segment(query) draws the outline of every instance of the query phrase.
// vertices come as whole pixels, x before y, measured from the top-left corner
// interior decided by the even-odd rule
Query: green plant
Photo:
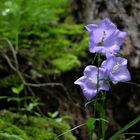
[[[77,68],[81,66],[81,62],[80,59],[86,56],[87,46],[87,36],[84,30],[84,26],[80,24],[75,24],[72,18],[69,5],[70,5],[70,1],[66,0],[52,0],[54,1],[46,0],[8,0],[2,0],[0,3],[0,35],[0,52],[1,56],[0,65],[0,70],[7,74],[0,77],[0,88],[6,90],[6,92],[3,98],[8,94],[8,101],[14,101],[21,105],[28,97],[21,98],[20,93],[24,92],[24,89],[22,92],[23,84],[25,88],[29,85],[23,82],[30,81],[37,83],[39,83],[38,79],[42,79],[40,80],[49,82],[47,76],[57,75]],[[26,104],[26,109],[29,110],[33,107],[34,108],[38,104]],[[13,94],[9,94],[11,87]],[[32,90],[28,90],[28,94],[30,94]],[[15,55],[16,57],[17,60],[15,60]]]
[[[36,1],[38,0],[32,0],[28,1],[24,0],[10,0],[6,1],[1,1],[0,4],[1,11],[0,18],[1,19],[0,28],[1,37],[7,37],[15,47],[16,53],[20,55],[28,61],[32,65],[32,69],[30,72],[34,71],[41,74],[48,74],[59,73],[67,71],[80,66],[80,62],[79,58],[85,56],[87,48],[87,37],[83,29],[83,25],[76,25],[73,21],[70,15],[69,10],[69,0],[55,0],[51,1],[47,0],[46,1],[42,0]],[[8,45],[5,41],[1,41],[1,45],[3,49],[8,49]]]
[[[53,113],[49,112],[48,113],[48,117],[56,121],[57,122],[62,122],[67,119],[71,119],[72,117],[68,115],[60,116],[59,117],[59,112],[57,111]]]
[[[24,140],[22,137],[12,134],[0,132],[0,140]]]
[[[13,140],[12,138],[16,138],[14,140],[22,140],[20,139],[27,140],[51,140],[55,138],[58,135],[64,132],[65,131],[70,129],[69,125],[63,120],[60,122],[56,121],[56,119],[47,118],[47,117],[32,116],[28,116],[18,113],[13,113],[6,110],[2,110],[4,111],[0,111],[0,136],[4,139],[0,139],[1,140]],[[66,135],[62,137],[57,139],[58,140],[76,140],[76,139],[72,134],[71,132]],[[12,135],[11,139],[8,137]],[[6,138],[8,138],[10,139],[6,139]]]
[[[7,99],[7,102],[11,102],[12,101],[16,103],[18,107],[16,108],[17,107],[13,108],[9,108],[9,109],[14,110],[21,112],[27,113],[30,114],[39,114],[35,111],[33,110],[35,109],[39,106],[37,105],[41,105],[40,101],[39,103],[39,98],[30,96],[23,96],[23,97],[19,95],[25,90],[25,88],[24,84],[19,84],[21,85],[18,85],[14,87],[11,88],[12,94],[14,95],[8,96],[0,96],[1,101],[3,99]]]

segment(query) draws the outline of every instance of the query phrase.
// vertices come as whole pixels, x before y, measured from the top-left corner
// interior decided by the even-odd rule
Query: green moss
[[[83,57],[83,53],[85,55],[88,48],[88,41],[84,39],[87,38],[87,35],[83,24],[76,24],[72,18],[70,11],[70,5],[71,5],[69,0],[55,0],[51,1],[47,0],[47,1],[42,0],[36,1],[32,0],[28,1],[24,0],[21,1],[17,0],[6,1],[2,0],[3,1],[0,5],[1,13],[9,9],[9,12],[4,16],[0,14],[0,20],[1,18],[0,27],[0,31],[1,35],[9,39],[14,45],[17,40],[18,39],[18,52],[22,57],[24,61],[25,60],[31,64],[32,64],[32,69],[44,75],[43,69],[47,71],[59,72],[60,73],[68,71],[78,67],[80,62],[80,57]],[[65,68],[62,62],[65,62],[65,57],[61,57],[61,55],[65,55],[65,56],[69,55],[74,56],[70,65],[65,65]],[[9,48],[9,44],[2,42],[3,48]],[[45,72],[48,74],[50,72]],[[13,20],[11,20],[11,16]],[[17,36],[18,34],[18,38],[16,38]]]
[[[0,140],[5,140],[3,139],[8,140],[13,140],[11,139],[17,137],[18,139],[18,137],[24,140],[28,140],[28,138],[26,134],[23,130],[20,129],[16,126],[10,123],[11,122],[3,121],[1,118],[0,121]]]
[[[69,55],[64,55],[61,57],[53,60],[53,62],[52,62],[55,67],[59,70],[62,71],[66,71],[70,70],[70,69],[80,65],[80,62],[76,56],[71,54],[67,54]]]
[[[57,135],[61,134],[66,131],[70,129],[69,125],[65,122],[63,121],[59,122],[54,119],[50,119],[46,117],[39,117],[33,116],[27,117],[26,115],[22,115],[17,113],[13,113],[5,110],[0,112],[0,140],[53,140]],[[58,140],[76,140],[76,138],[70,133],[66,133],[68,134],[61,136],[63,137],[58,138]]]
[[[6,133],[0,132],[0,140],[25,140],[23,138],[17,135]]]

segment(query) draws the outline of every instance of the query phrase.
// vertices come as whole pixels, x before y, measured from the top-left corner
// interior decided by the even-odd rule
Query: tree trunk
[[[128,59],[129,67],[129,71],[130,69],[132,80],[130,81],[136,83],[140,84],[140,1],[138,0],[73,0],[72,5],[73,11],[76,22],[79,23],[87,24],[92,23],[97,23],[101,20],[107,17],[113,21],[121,31],[126,31],[128,34],[123,45],[122,44],[121,51],[122,55]],[[108,94],[107,101],[107,117],[115,120],[115,122],[110,122],[110,126],[108,126],[108,130],[109,128],[113,129],[115,125],[116,129],[119,125],[124,125],[130,121],[136,116],[140,113],[140,88],[136,86],[129,84],[125,84],[121,83],[114,86],[111,86],[111,93],[113,94]],[[140,128],[137,124],[133,129],[133,131],[137,132]],[[109,130],[110,132],[115,130]]]
[[[140,68],[140,32],[139,34],[140,28],[140,1],[136,0],[73,0],[73,11],[75,18],[75,20],[79,23],[89,24],[90,23],[96,23],[105,18],[106,17],[110,18],[117,26],[119,29],[124,31],[128,32],[128,35],[123,46],[122,47],[122,51],[123,55],[129,59],[130,66],[136,68]]]

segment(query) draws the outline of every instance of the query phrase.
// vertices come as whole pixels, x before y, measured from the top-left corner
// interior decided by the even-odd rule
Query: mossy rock
[[[28,140],[28,138],[26,134],[23,130],[18,128],[17,126],[13,125],[8,122],[4,121],[1,119],[0,120],[0,140]]]
[[[3,140],[25,140],[23,138],[17,135],[7,133],[1,132],[0,133],[0,139]]]
[[[64,121],[58,122],[57,119],[50,119],[46,117],[33,116],[29,116],[23,115],[17,113],[13,113],[6,110],[2,110],[4,111],[0,111],[0,140],[54,140],[55,137],[69,130],[70,128],[70,126]],[[76,139],[72,134],[71,132],[56,139],[57,140],[76,140]]]

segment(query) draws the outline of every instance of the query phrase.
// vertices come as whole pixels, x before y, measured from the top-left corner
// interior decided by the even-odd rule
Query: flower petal
[[[81,77],[74,82],[74,84],[80,85],[81,88],[85,88],[84,85],[86,84],[84,84],[87,78],[84,76]]]
[[[103,38],[105,29],[103,28],[97,28],[93,30],[91,34],[91,41],[92,39],[95,44],[96,44],[100,42],[101,42],[102,38]]]
[[[86,67],[84,71],[84,76],[89,77],[91,77],[93,74],[94,72],[94,74],[97,73],[97,67],[92,65],[90,65]]]
[[[92,31],[97,27],[99,26],[96,24],[89,24],[86,26],[84,27],[88,30],[87,31],[91,32]]]
[[[100,90],[108,91],[109,89],[109,83],[106,81],[104,81],[102,85],[99,89]]]
[[[116,81],[120,82],[119,81],[123,82],[131,80],[131,77],[129,72],[127,68],[125,67],[121,67],[120,69],[111,74],[110,73],[110,78],[115,81],[118,82]]]
[[[120,48],[120,44],[121,46],[123,42],[125,37],[128,34],[125,32],[121,32],[121,31],[117,29],[116,25],[113,23],[107,18],[106,18],[103,20],[98,24],[90,24],[86,26],[86,29],[90,32],[89,47],[89,51],[92,53],[98,52],[106,55],[107,58],[110,55],[108,54],[115,55],[119,52]]]
[[[116,25],[111,22],[108,18],[106,18],[100,22],[99,25],[100,26],[106,29],[113,28],[113,29],[117,29]]]
[[[118,36],[117,41],[118,45],[122,45],[124,41],[124,39],[127,35],[127,33],[126,32],[122,32],[120,30]]]
[[[116,63],[114,60],[114,57],[111,57],[106,60],[102,62],[101,67],[104,68],[105,68],[110,71],[114,66]]]
[[[124,58],[120,57],[116,57],[116,61],[120,63],[122,67],[123,66],[126,66],[128,62],[128,60]]]
[[[91,100],[95,95],[96,97],[97,91],[97,89],[95,88],[91,90],[92,89],[89,89],[85,88],[84,90],[83,88],[83,92],[84,96],[88,99],[86,100]]]

